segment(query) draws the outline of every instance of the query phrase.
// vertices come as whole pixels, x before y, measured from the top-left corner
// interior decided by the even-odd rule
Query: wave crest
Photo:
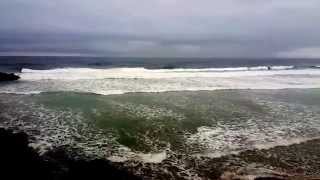
[[[68,68],[44,70],[22,69],[20,75],[21,81],[0,86],[0,92],[7,93],[27,94],[37,92],[67,91],[84,92],[107,95],[112,94],[120,94],[132,92],[156,92],[179,91],[218,90],[216,89],[275,89],[298,88],[320,88],[320,68],[314,68],[302,69],[291,66],[274,66],[270,68],[266,66],[259,66],[255,67],[221,68],[193,69],[156,69],[134,68],[116,68],[102,69],[80,68]]]
[[[201,78],[216,77],[228,77],[251,76],[268,76],[272,75],[295,74],[309,74],[320,73],[320,71],[315,71],[315,69],[297,69],[293,66],[257,66],[255,67],[245,67],[223,68],[215,68],[193,69],[185,69],[181,68],[175,69],[156,69],[134,68],[114,68],[104,69],[82,68],[68,68],[54,69],[44,70],[22,69],[20,75],[22,79],[27,80],[55,79],[63,80],[94,79],[106,79],[111,78],[115,79],[126,78],[158,79],[177,78],[186,78],[197,77]]]

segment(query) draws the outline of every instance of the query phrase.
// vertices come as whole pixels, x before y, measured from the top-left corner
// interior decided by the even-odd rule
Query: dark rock
[[[12,73],[7,74],[9,73],[4,73],[0,72],[0,82],[3,81],[12,81],[20,79],[20,77]]]
[[[69,156],[64,149],[60,148],[50,151],[41,157],[35,150],[28,146],[29,142],[28,137],[25,133],[15,133],[10,130],[0,129],[0,140],[1,144],[0,149],[0,165],[1,179],[37,179],[45,180],[84,179],[140,179],[139,177],[135,176],[129,172],[127,170],[113,164],[109,161],[102,159],[97,160],[77,159]]]
[[[22,176],[25,179],[49,179],[49,174],[46,162],[41,159],[35,151],[28,146],[28,136],[23,133],[14,133],[13,131],[9,130],[0,129],[0,144],[1,142],[0,151],[1,176],[6,177],[9,179],[17,179]]]

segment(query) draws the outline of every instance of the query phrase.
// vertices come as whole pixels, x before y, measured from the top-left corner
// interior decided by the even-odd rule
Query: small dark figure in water
[[[267,67],[268,70],[272,70],[270,66]]]
[[[174,69],[176,67],[173,65],[168,64],[168,65],[163,66],[162,69]]]
[[[3,81],[12,81],[20,79],[21,78],[13,73],[11,73],[7,74],[9,73],[4,73],[0,72],[0,82]]]

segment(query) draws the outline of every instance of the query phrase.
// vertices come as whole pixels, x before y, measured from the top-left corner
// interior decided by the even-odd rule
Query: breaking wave
[[[0,92],[5,93],[31,94],[37,92],[67,91],[86,92],[105,95],[114,94],[120,94],[132,92],[154,92],[177,91],[217,90],[218,89],[274,89],[297,88],[320,88],[320,69],[315,67],[302,69],[291,66],[259,66],[255,67],[216,68],[194,69],[185,69],[181,68],[175,69],[156,69],[134,68],[114,68],[104,69],[82,68],[67,68],[43,70],[23,69],[19,74],[21,80],[14,83],[3,84],[0,88]]]
[[[296,71],[294,66],[257,66],[255,67],[241,67],[219,68],[186,69],[182,68],[172,69],[156,69],[134,68],[114,68],[104,69],[82,68],[65,68],[44,70],[22,69],[20,74],[22,78],[28,80],[51,79],[67,79],[71,80],[82,79],[94,79],[117,78],[143,78],[147,79],[152,78],[164,78],[187,77],[213,77],[218,76],[223,77],[245,75],[245,76],[268,75],[272,75],[288,73],[293,74],[300,74],[302,70]],[[302,73],[307,73],[305,69]],[[284,72],[283,70],[289,70]]]

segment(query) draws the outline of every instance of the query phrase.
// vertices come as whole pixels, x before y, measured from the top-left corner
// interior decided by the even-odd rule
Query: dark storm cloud
[[[223,1],[213,0],[190,1],[180,0],[111,0],[107,1],[95,0],[57,0],[53,1],[37,0],[1,0],[0,5],[0,55],[13,54],[58,54],[112,56],[193,56],[207,57],[211,56],[228,57],[320,57],[320,24],[318,20],[320,16],[320,0],[303,1],[299,0],[228,0]]]

